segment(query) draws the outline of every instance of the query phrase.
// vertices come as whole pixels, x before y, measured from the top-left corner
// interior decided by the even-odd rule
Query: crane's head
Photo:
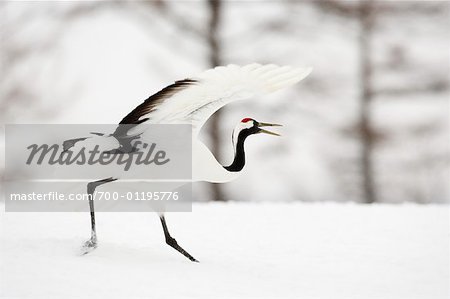
[[[245,164],[245,160],[244,143],[246,138],[251,135],[256,134],[263,133],[277,136],[281,136],[279,134],[263,129],[263,127],[278,126],[282,125],[267,123],[259,122],[251,118],[245,118],[241,120],[233,131],[232,140],[234,146],[235,156],[232,164],[228,166],[224,166],[225,169],[231,172],[238,172],[242,170]]]
[[[283,126],[279,124],[276,124],[259,122],[251,118],[245,118],[240,121],[236,127],[233,132],[233,143],[238,143],[236,142],[240,139],[245,140],[245,138],[253,134],[257,134],[262,133],[268,134],[276,136],[280,136],[280,134],[269,131],[262,128],[264,127]]]

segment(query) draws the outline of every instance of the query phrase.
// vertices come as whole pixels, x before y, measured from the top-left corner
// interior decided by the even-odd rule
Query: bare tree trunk
[[[211,67],[220,66],[222,63],[220,48],[221,49],[218,33],[220,27],[222,10],[222,0],[208,0],[209,16],[210,14],[209,25],[209,29],[207,35],[207,40],[209,48],[209,63]],[[221,148],[220,131],[221,111],[218,111],[212,116],[210,132],[212,140],[212,151],[220,161],[222,153]],[[226,201],[221,184],[211,184],[213,196],[213,200],[218,201]]]
[[[371,59],[371,38],[373,26],[373,9],[371,0],[360,2],[359,18],[361,29],[359,40],[360,48],[361,93],[360,110],[360,117],[361,151],[361,164],[363,197],[364,203],[371,203],[376,202],[376,191],[374,179],[374,163],[373,159],[374,143],[374,136],[371,123],[371,104],[373,97],[372,82],[372,73],[373,69]]]

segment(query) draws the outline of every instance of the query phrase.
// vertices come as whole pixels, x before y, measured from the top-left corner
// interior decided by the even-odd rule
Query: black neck
[[[231,165],[227,166],[224,166],[225,169],[231,172],[238,172],[242,170],[245,165],[245,156],[244,145],[245,139],[251,134],[245,130],[244,130],[239,133],[235,147],[235,154],[234,159]]]

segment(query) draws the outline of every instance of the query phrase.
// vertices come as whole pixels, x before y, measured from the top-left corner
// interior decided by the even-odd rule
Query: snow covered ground
[[[201,262],[194,264],[164,244],[162,230],[156,215],[145,213],[100,213],[97,217],[100,244],[97,250],[86,256],[79,256],[79,247],[89,234],[89,219],[86,213],[1,213],[1,298],[8,298],[281,298],[325,298],[440,299],[449,298],[449,206],[397,205],[382,205],[364,206],[352,204],[250,203],[195,203],[193,213],[168,214],[167,218],[173,237]]]

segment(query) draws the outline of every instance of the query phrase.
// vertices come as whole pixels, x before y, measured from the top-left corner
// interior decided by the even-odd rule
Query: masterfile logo
[[[141,124],[137,125],[6,125],[6,161],[4,186],[7,211],[86,211],[89,206],[88,201],[96,201],[96,211],[191,211],[192,187],[192,129],[190,125],[152,125]],[[90,184],[98,181],[107,182],[92,193],[89,189]]]
[[[123,165],[125,171],[129,171],[133,164],[140,165],[148,165],[153,164],[157,166],[167,164],[170,160],[167,156],[166,151],[157,149],[157,143],[148,144],[140,141],[136,141],[132,145],[136,152],[128,153],[118,149],[107,151],[101,151],[99,145],[95,145],[92,151],[83,146],[76,151],[70,150],[64,150],[58,155],[60,151],[60,145],[56,144],[51,145],[45,144],[40,145],[34,144],[27,147],[30,151],[29,157],[26,162],[27,165],[41,165],[44,163],[51,165],[59,164],[57,165],[82,165],[86,164],[93,165],[108,165],[114,163],[118,165]]]
[[[185,180],[191,180],[192,172],[192,133],[190,125],[148,125],[140,124],[138,128],[136,125],[6,125],[6,159],[5,178],[10,179],[47,180],[45,179],[60,180],[76,179],[81,180],[96,180],[111,177],[118,177],[126,179]]]

